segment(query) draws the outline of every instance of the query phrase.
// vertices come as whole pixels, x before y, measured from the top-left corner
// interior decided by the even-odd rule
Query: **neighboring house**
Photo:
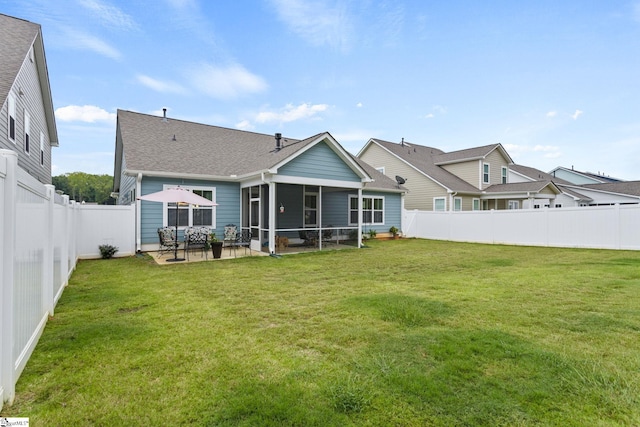
[[[572,184],[580,185],[587,184],[611,183],[624,181],[619,179],[610,177],[599,173],[583,172],[574,170],[573,166],[571,169],[561,167],[557,167],[548,173],[555,178],[560,178]]]
[[[511,181],[509,171],[513,161],[501,144],[494,144],[446,153],[438,149],[405,142],[395,143],[371,138],[358,154],[358,157],[389,177],[399,176],[408,190],[405,200],[405,209],[444,211],[458,211],[504,209],[520,209],[527,205],[534,205],[539,200],[553,200],[561,192],[550,179]]]
[[[636,204],[640,203],[640,181],[622,181],[594,183],[587,183],[579,185],[558,177],[554,177],[551,173],[546,173],[534,168],[517,165],[510,165],[510,176],[512,181],[530,181],[542,179],[548,179],[553,181],[562,192],[561,195],[556,196],[554,203],[556,207],[589,206],[609,205],[618,204]],[[533,207],[548,207],[550,200],[541,202],[543,204]]]
[[[114,188],[119,204],[138,203],[137,247],[143,251],[158,249],[157,227],[174,225],[176,205],[136,201],[136,197],[179,185],[216,202],[218,207],[180,206],[179,217],[179,239],[187,226],[208,226],[222,237],[225,224],[231,223],[252,231],[252,248],[275,252],[275,236],[284,236],[296,239],[302,229],[325,232],[328,227],[335,233],[365,232],[371,229],[386,233],[392,225],[401,229],[404,188],[350,154],[327,132],[301,140],[224,128],[169,118],[155,116],[120,110],[117,115]]]
[[[58,139],[42,34],[40,25],[6,15],[0,13],[0,148],[15,151],[18,155],[18,165],[42,183],[51,184],[51,147],[58,146]]]

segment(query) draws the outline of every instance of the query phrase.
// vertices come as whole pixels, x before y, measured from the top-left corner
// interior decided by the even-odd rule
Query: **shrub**
[[[100,245],[99,248],[101,255],[102,259],[107,259],[112,258],[115,253],[119,250],[117,247],[110,245],[106,244],[104,245]]]

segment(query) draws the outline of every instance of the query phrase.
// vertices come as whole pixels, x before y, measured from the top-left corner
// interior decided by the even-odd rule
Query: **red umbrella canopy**
[[[138,197],[139,200],[144,200],[148,201],[196,205],[207,206],[217,206],[218,204],[212,201],[198,195],[186,189],[180,187],[176,187]]]

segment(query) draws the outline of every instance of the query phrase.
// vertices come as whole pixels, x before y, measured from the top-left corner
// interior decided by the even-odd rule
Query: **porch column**
[[[362,194],[362,188],[358,188],[358,233],[357,240],[358,238],[357,247],[361,249],[362,243],[362,218],[363,208],[362,203],[363,205]]]
[[[276,217],[277,213],[276,209],[276,200],[277,196],[276,191],[276,182],[269,182],[269,201],[268,205],[269,219],[268,233],[269,253],[274,255],[275,251],[275,239]]]
[[[319,226],[318,235],[318,247],[320,251],[322,248],[322,194],[322,186],[319,186],[318,203],[318,228]]]

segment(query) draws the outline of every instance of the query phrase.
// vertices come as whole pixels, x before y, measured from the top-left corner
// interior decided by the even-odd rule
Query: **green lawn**
[[[640,252],[497,246],[406,239],[370,242],[368,248],[284,256],[280,259],[264,257],[163,266],[146,257],[80,262],[18,384],[15,405],[3,409],[2,416],[29,417],[33,426],[102,425],[343,426],[347,425],[396,426],[518,426],[541,425],[578,426],[640,425]]]

